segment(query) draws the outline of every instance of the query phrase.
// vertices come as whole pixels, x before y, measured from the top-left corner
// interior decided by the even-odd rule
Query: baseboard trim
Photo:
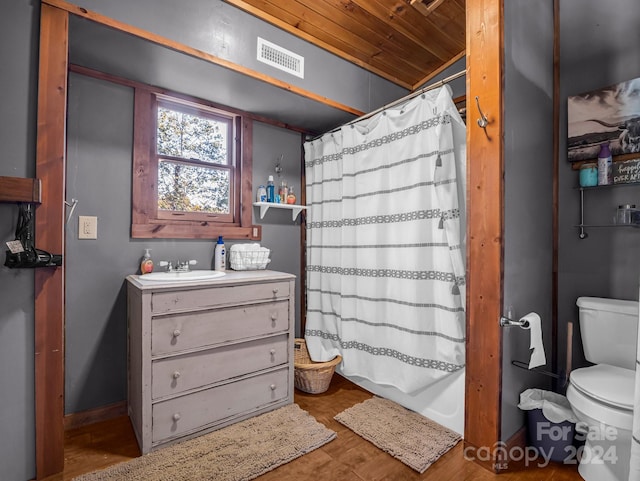
[[[507,459],[497,464],[501,468],[498,473],[506,473],[525,470],[535,466],[529,466],[525,460],[520,458],[519,454],[522,453],[526,446],[527,440],[527,430],[526,426],[522,426],[505,444],[505,448],[507,455]],[[518,461],[509,458],[514,454],[518,453]]]
[[[69,414],[64,416],[64,429],[65,431],[78,428],[95,423],[112,419],[127,414],[127,402],[124,401],[119,402],[96,408],[75,413]]]
[[[495,455],[490,449],[488,450],[480,448],[469,442],[465,438],[464,443],[463,453],[465,460],[472,462],[493,473],[497,473],[497,463],[495,459]]]
[[[465,459],[474,462],[489,471],[498,474],[502,474],[517,471],[521,471],[529,468],[524,461],[520,459],[517,460],[511,459],[512,454],[518,454],[515,459],[520,458],[519,454],[524,452],[526,445],[526,427],[524,426],[507,441],[496,443],[496,445],[489,447],[478,447],[464,440],[464,455]]]

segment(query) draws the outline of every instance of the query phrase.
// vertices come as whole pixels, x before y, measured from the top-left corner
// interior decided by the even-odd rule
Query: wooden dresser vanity
[[[293,364],[295,275],[263,270],[259,271],[229,271],[222,278],[192,282],[166,282],[146,281],[138,275],[127,277],[129,335],[128,340],[129,366],[128,411],[142,454],[147,453],[159,447],[181,440],[188,439],[293,402]]]

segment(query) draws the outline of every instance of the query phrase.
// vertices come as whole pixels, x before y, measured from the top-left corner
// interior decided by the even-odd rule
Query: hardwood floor
[[[411,481],[415,480],[438,481],[488,481],[492,480],[507,481],[581,481],[575,466],[551,463],[546,467],[495,475],[476,464],[464,459],[462,442],[453,448],[421,475],[357,435],[333,419],[336,414],[368,398],[372,395],[338,375],[334,375],[330,388],[326,393],[314,395],[295,391],[295,403],[315,417],[320,423],[337,432],[337,439],[314,451],[259,477],[260,481],[293,481],[310,480],[333,481]],[[45,478],[45,481],[69,481],[78,475],[137,457],[140,453],[127,416],[67,431],[65,435],[65,467],[63,473]]]

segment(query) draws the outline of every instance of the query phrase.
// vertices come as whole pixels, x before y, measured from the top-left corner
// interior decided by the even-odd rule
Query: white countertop
[[[144,281],[144,275],[130,275],[125,278],[130,284],[141,290],[191,289],[198,287],[224,285],[247,284],[245,283],[296,279],[295,275],[287,273],[269,270],[256,270],[240,271],[226,270],[224,276],[211,279],[197,279],[186,281]]]

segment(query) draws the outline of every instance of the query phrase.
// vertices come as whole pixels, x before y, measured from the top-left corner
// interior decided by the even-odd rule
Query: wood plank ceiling
[[[376,74],[410,90],[414,90],[465,55],[465,0],[225,0],[225,1],[337,55]]]

